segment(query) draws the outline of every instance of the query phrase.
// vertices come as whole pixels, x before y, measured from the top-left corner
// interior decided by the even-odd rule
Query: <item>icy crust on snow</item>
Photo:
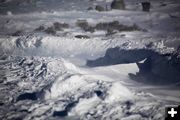
[[[0,84],[1,88],[1,93],[0,95],[1,99],[1,112],[0,117],[2,120],[13,119],[24,119],[28,120],[37,119],[87,119],[91,120],[94,119],[114,119],[119,118],[128,119],[132,118],[145,120],[153,117],[155,119],[163,119],[163,105],[164,103],[153,96],[145,93],[137,92],[127,88],[126,86],[122,85],[120,81],[112,81],[111,79],[107,80],[108,78],[94,74],[97,72],[88,72],[88,70],[82,69],[75,66],[73,64],[62,59],[49,58],[35,57],[24,57],[2,56],[1,59],[1,77],[2,75]],[[131,66],[138,67],[134,64],[130,65]],[[94,77],[90,77],[94,75]]]
[[[1,56],[1,63],[0,61],[1,68],[1,73],[3,77],[0,78],[2,78],[1,83],[8,86],[8,84],[12,84],[22,89],[21,93],[24,90],[28,91],[30,92],[39,90],[43,88],[46,84],[50,84],[52,81],[54,79],[59,75],[63,74],[65,71],[64,67],[60,59],[45,58],[39,57],[17,57],[9,56],[3,55],[5,56]]]
[[[5,116],[9,114],[11,115],[11,108],[12,106],[12,110],[16,108],[13,107],[17,101],[25,99],[35,100],[41,98],[41,96],[40,91],[46,86],[52,82],[57,76],[58,75],[60,75],[65,72],[61,60],[59,59],[46,58],[46,59],[39,57],[17,57],[2,55],[0,64],[1,68],[0,72],[1,74],[1,95],[0,93],[1,101],[2,103],[6,105],[2,107],[2,109],[1,114],[6,118]],[[10,109],[6,108],[10,107]],[[38,95],[39,97],[36,96]]]

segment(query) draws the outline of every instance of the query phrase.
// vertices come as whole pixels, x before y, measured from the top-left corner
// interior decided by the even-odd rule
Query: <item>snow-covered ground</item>
[[[177,49],[180,44],[180,11],[180,3],[176,0],[151,0],[152,5],[150,12],[142,12],[140,2],[144,0],[125,1],[126,6],[126,10],[110,10],[110,4],[112,0],[40,0],[35,1],[27,0],[22,1],[14,0],[7,0],[4,2],[0,2],[0,97],[0,119],[5,120],[47,120],[65,119],[70,120],[82,119],[97,120],[115,120],[119,119],[124,120],[163,120],[165,112],[165,105],[175,105],[180,103],[180,88],[179,90],[180,68],[179,52]],[[94,10],[86,10],[97,5],[108,6],[108,11],[101,12]],[[120,31],[114,24],[124,29]],[[78,22],[85,24],[85,26],[80,26]],[[98,28],[98,24],[105,25]],[[109,27],[114,30],[109,32]]]

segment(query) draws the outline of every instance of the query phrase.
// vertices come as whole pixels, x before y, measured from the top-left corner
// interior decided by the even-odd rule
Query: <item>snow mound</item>
[[[129,100],[133,100],[134,97],[131,91],[124,86],[123,87],[120,83],[116,82],[114,83],[113,83],[109,91],[108,90],[108,95],[106,101],[107,102],[113,102],[111,101],[116,102],[120,100],[128,101]]]
[[[124,85],[123,80],[130,82],[130,80],[127,72],[130,68],[130,72],[135,74],[138,71],[136,63],[131,64],[127,64],[107,67],[91,68],[80,68],[69,62],[63,59],[52,58],[34,57],[21,57],[15,56],[7,57],[3,56],[5,57],[0,61],[6,63],[0,65],[7,70],[4,75],[7,80],[4,79],[3,83],[0,84],[2,91],[0,95],[3,99],[4,105],[0,106],[4,109],[4,112],[8,119],[22,118],[27,120],[39,118],[43,119],[47,118],[51,119],[92,119],[96,118],[99,119],[122,118],[127,119],[127,114],[131,114],[132,118],[137,117],[145,119],[146,115],[142,106],[139,102],[144,102],[147,106],[148,117],[157,115],[153,112],[155,109],[154,107],[160,106],[161,102],[152,97],[147,94],[139,94],[135,91],[130,89]],[[7,113],[6,108],[12,101],[14,105],[8,111]],[[8,91],[11,96],[5,97]],[[13,111],[17,107],[19,111]],[[162,113],[158,116],[162,119]],[[112,70],[111,74],[106,71]],[[8,70],[12,70],[14,72],[8,72]],[[5,84],[10,84],[11,86],[6,86]],[[15,61],[11,63],[7,61]],[[115,75],[113,80],[112,78],[113,75]],[[153,103],[148,105],[147,103]],[[20,111],[24,111],[23,113]]]

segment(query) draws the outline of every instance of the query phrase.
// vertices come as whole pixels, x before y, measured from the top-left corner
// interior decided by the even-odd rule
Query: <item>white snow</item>
[[[108,95],[106,101],[107,102],[113,102],[127,100],[133,100],[133,96],[132,92],[125,87],[120,84],[121,83],[115,82],[114,82],[111,87],[109,91],[108,90]]]
[[[35,3],[19,2],[16,0],[9,0],[4,3],[0,3],[0,66],[0,87],[1,91],[0,96],[0,109],[0,119],[12,119],[21,118],[26,120],[39,119],[93,119],[102,119],[106,120],[113,119],[130,120],[157,119],[163,119],[164,105],[169,104],[176,104],[180,102],[179,88],[172,88],[175,86],[155,86],[135,81],[129,75],[135,75],[140,71],[136,63],[122,64],[94,67],[90,67],[86,66],[86,61],[96,59],[105,55],[107,49],[118,47],[125,50],[150,49],[160,53],[172,53],[178,45],[180,37],[179,34],[180,29],[178,8],[180,4],[169,0],[163,1],[168,5],[160,7],[161,2],[153,0],[151,11],[147,13],[141,11],[140,1],[136,0],[132,1],[128,0],[125,2],[127,5],[127,10],[113,10],[101,12],[93,10],[88,12],[86,8],[96,5],[109,6],[112,0],[83,1],[81,0],[63,0],[59,1],[55,0],[50,1],[46,0],[39,0]],[[118,21],[124,25],[131,25],[135,24],[145,30],[139,31],[122,31],[106,37],[106,30],[96,30],[93,33],[84,31],[75,24],[79,20],[87,20],[88,24],[95,27],[96,23]],[[56,22],[63,23],[67,23],[70,27],[57,32],[55,35],[40,31],[35,31],[39,26],[50,27]],[[90,37],[89,39],[81,39],[75,38],[75,35],[86,35]],[[67,112],[65,118],[61,115],[53,116],[56,111],[60,113]],[[15,36],[11,35],[19,30],[23,32],[23,35]],[[26,96],[24,101],[17,97],[29,94],[31,97]],[[147,48],[148,43],[153,43],[152,48]],[[110,54],[116,57],[118,54]],[[146,59],[138,62],[143,63]],[[7,8],[2,7],[9,4]],[[17,5],[18,9],[12,6]],[[32,98],[36,99],[37,96],[37,100],[31,100]]]
[[[96,97],[98,96],[93,96],[92,98],[88,99],[80,99],[79,102],[75,108],[71,111],[70,115],[74,115],[72,114],[77,115],[83,115],[90,111],[92,111],[90,110],[94,108],[101,102],[100,98]]]

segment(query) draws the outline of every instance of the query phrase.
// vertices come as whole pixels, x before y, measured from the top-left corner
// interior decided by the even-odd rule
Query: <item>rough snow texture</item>
[[[162,101],[160,99],[159,101],[150,95],[146,94],[138,93],[122,85],[120,81],[113,81],[106,76],[101,75],[97,75],[97,72],[93,72],[94,70],[82,69],[74,67],[70,63],[63,60],[53,59],[51,58],[44,60],[44,58],[31,58],[9,57],[1,61],[2,65],[1,63],[1,68],[7,71],[5,73],[1,71],[2,76],[4,76],[1,82],[1,101],[1,107],[2,111],[1,118],[4,119],[15,119],[19,118],[28,119],[40,119],[50,118],[56,115],[57,119],[60,117],[64,117],[61,113],[62,112],[68,113],[65,117],[70,116],[69,117],[75,119],[76,117],[82,119],[111,119],[129,117],[129,115],[141,117],[139,118],[144,119],[148,117],[156,115],[156,111],[161,108]],[[134,65],[137,69],[137,64],[133,64],[128,67],[124,66],[119,66],[120,68],[125,69],[132,69]],[[142,102],[146,102],[143,104],[147,104],[146,108],[142,108]],[[160,114],[157,118],[162,118],[164,114]],[[129,80],[128,75],[123,78]],[[104,68],[99,68],[101,69],[97,71],[103,71]],[[58,115],[55,111],[59,111]],[[146,113],[144,109],[149,112]],[[7,112],[7,107],[9,108]],[[123,74],[127,74],[126,72]]]
[[[141,4],[142,0],[125,0],[126,10],[111,10],[110,5],[113,0],[20,0],[5,0],[0,2],[0,101],[0,120],[7,120],[21,119],[28,120],[57,120],[61,119],[66,120],[87,120],[114,120],[118,119],[125,120],[160,120],[164,119],[164,106],[171,104],[180,104],[179,83],[180,68],[179,49],[178,49],[180,37],[179,35],[180,29],[180,24],[179,1],[175,0],[151,0],[152,5],[149,13],[142,11]],[[113,27],[103,26],[104,29],[95,29],[91,31],[98,23],[113,23],[114,20],[117,24],[117,20],[122,27],[136,26],[138,29],[127,31],[119,31]],[[107,11],[99,12],[94,9],[98,5],[108,9]],[[77,24],[78,21],[84,21],[88,23],[88,28],[86,25],[81,28]],[[87,10],[91,6],[94,10]],[[89,29],[87,31],[82,29],[84,27]],[[86,36],[79,38],[76,36]],[[60,26],[57,27],[57,21]]]

